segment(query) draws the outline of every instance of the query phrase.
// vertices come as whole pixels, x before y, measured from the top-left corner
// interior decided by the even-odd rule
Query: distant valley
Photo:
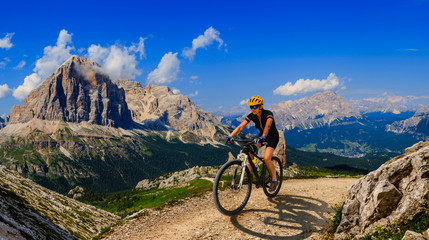
[[[174,94],[166,87],[152,85],[144,88],[138,83],[120,79],[117,86],[108,76],[101,72],[98,64],[87,59],[74,56],[68,60],[40,85],[29,94],[22,106],[13,106],[11,116],[0,131],[0,161],[2,165],[14,170],[44,186],[62,193],[66,193],[77,185],[86,186],[98,192],[110,192],[133,188],[142,179],[155,177],[169,172],[186,169],[198,165],[220,165],[226,160],[227,154],[233,147],[218,144],[227,133],[227,129],[213,114],[203,111],[185,96]]]
[[[71,239],[76,236],[86,239],[92,238],[119,220],[116,216],[83,204],[43,188],[40,186],[74,197],[80,194],[78,189],[84,189],[85,198],[98,202],[102,206],[114,206],[108,211],[121,212],[136,204],[134,199],[147,197],[138,195],[137,185],[149,188],[160,186],[147,179],[160,178],[174,185],[179,180],[177,171],[188,169],[206,169],[210,175],[232,155],[236,155],[240,150],[239,145],[224,145],[224,138],[244,119],[245,113],[237,111],[235,116],[217,116],[198,107],[185,95],[173,93],[168,87],[153,85],[143,86],[137,82],[124,79],[113,81],[104,73],[96,62],[76,56],[72,56],[26,97],[22,106],[13,106],[10,116],[0,118],[0,172],[4,175],[0,188],[5,210],[0,224],[8,224],[10,233],[31,237],[35,228],[42,236],[54,231],[57,239]],[[354,101],[348,101],[333,92],[326,92],[294,101],[284,101],[267,108],[274,112],[277,128],[284,131],[287,145],[286,156],[289,163],[297,163],[290,170],[296,169],[297,164],[311,170],[315,166],[329,168],[328,172],[363,174],[376,169],[391,158],[403,153],[404,149],[429,136],[429,109],[422,105],[410,105],[408,99]],[[249,126],[242,135],[257,134],[256,128]],[[22,223],[13,220],[19,214]],[[122,210],[111,210],[120,204]],[[35,219],[41,223],[36,225],[32,224]],[[186,177],[196,178],[194,173]],[[161,202],[164,195],[156,199]],[[119,195],[121,202],[115,202]]]
[[[13,106],[10,116],[0,119],[0,164],[16,171],[42,185],[64,194],[77,186],[86,186],[97,192],[111,192],[133,188],[140,180],[152,178],[168,173],[197,166],[217,166],[226,161],[229,152],[237,154],[240,147],[223,144],[224,139],[243,119],[243,114],[231,117],[217,116],[198,107],[187,96],[173,93],[168,87],[152,85],[143,86],[139,83],[125,79],[113,81],[103,72],[97,63],[77,56],[73,56],[26,97],[23,106]],[[421,106],[409,104],[409,99],[353,101],[348,101],[333,92],[325,92],[294,101],[283,101],[268,108],[274,112],[277,128],[284,131],[287,144],[290,148],[288,159],[303,165],[330,166],[345,164],[355,168],[372,170],[394,155],[400,154],[407,147],[428,137],[428,109]],[[245,130],[254,134],[258,131],[251,127]],[[337,154],[347,158],[324,154]]]
[[[329,92],[318,93],[311,97],[307,97],[294,101],[283,101],[267,108],[274,112],[277,128],[283,130],[285,134],[287,145],[301,150],[313,152],[326,152],[348,157],[363,157],[368,154],[383,152],[402,153],[404,149],[420,141],[428,140],[429,134],[429,109],[420,103],[415,103],[412,98],[404,98],[398,97],[394,98],[357,100],[348,101],[336,94]],[[226,116],[221,121],[229,126],[236,127],[241,123],[245,115]],[[245,130],[254,134],[258,132],[255,127],[250,127]]]

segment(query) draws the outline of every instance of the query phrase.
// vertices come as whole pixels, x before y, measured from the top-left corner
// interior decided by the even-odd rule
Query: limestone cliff
[[[188,131],[194,135],[191,141],[198,142],[203,142],[210,141],[217,138],[219,134],[227,134],[225,126],[218,120],[214,114],[204,111],[193,103],[187,96],[173,93],[167,86],[148,85],[142,87],[140,83],[121,78],[117,83],[119,87],[125,89],[126,99],[127,103],[134,121],[155,129],[171,129],[184,132]]]
[[[10,123],[24,123],[29,121],[34,118],[45,120],[59,120],[78,123],[84,121],[96,124],[117,127],[127,127],[133,122],[125,100],[125,93],[112,82],[109,77],[100,71],[100,66],[96,63],[90,60],[76,56],[72,56],[50,76],[27,96],[24,102],[23,106],[13,106],[10,117]]]

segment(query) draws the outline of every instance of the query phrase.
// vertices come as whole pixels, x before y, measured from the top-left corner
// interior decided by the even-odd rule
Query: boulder
[[[405,223],[412,219],[417,215],[424,212],[429,207],[429,142],[421,142],[405,150],[405,154],[392,159],[384,164],[378,169],[372,172],[360,179],[353,185],[348,190],[342,214],[342,220],[336,231],[336,238],[347,238],[360,237],[371,231],[374,227],[379,225],[388,227],[395,223]]]
[[[429,239],[429,229],[427,229],[423,234],[423,236],[427,239]]]
[[[426,238],[421,234],[411,231],[407,231],[402,239],[403,240],[426,240]]]

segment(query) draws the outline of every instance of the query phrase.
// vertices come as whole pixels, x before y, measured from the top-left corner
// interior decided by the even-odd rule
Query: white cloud
[[[60,33],[58,37],[56,46],[48,46],[44,48],[44,56],[36,61],[36,66],[34,70],[40,77],[41,79],[45,79],[51,74],[66,60],[72,56],[71,51],[75,49],[72,45],[72,34],[68,34],[68,32],[63,29]]]
[[[173,88],[172,91],[174,94],[180,94],[180,90],[175,88]]]
[[[122,46],[118,44],[107,47],[102,47],[99,45],[91,45],[88,49],[88,58],[98,63],[102,66],[104,71],[109,75],[112,80],[116,80],[121,78],[134,79],[141,74],[141,70],[137,69],[138,62],[135,54],[139,53],[140,59],[147,56],[145,55],[144,42],[145,38],[140,37],[139,43],[134,43],[129,47]]]
[[[37,87],[37,86],[41,81],[41,79],[37,73],[34,73],[30,75],[26,77],[25,76],[24,82],[23,84],[19,86],[13,91],[13,96],[17,99],[23,100],[33,89]]]
[[[2,84],[4,85],[0,85],[0,98],[3,98],[7,96],[11,91],[11,90],[7,84]]]
[[[0,48],[3,48],[8,50],[9,49],[14,46],[13,45],[11,42],[11,38],[13,37],[14,33],[7,33],[5,37],[1,39],[0,40]]]
[[[199,95],[199,91],[198,90],[193,93],[189,94],[189,97],[193,98],[194,97],[198,96]]]
[[[13,68],[15,69],[21,69],[26,65],[26,61],[22,60],[18,65]]]
[[[244,99],[246,100],[242,100],[240,103],[240,105],[246,105],[247,104],[249,99]]]
[[[167,84],[177,80],[178,75],[180,71],[180,61],[177,57],[178,53],[174,53],[170,52],[166,54],[162,57],[162,58],[156,69],[149,74],[147,80],[148,83],[152,83],[161,85],[162,84]]]
[[[140,59],[145,58],[146,58],[146,55],[144,42],[147,38],[140,37],[139,39],[139,43],[133,43],[131,47],[129,47],[129,50],[130,52],[139,53]]]
[[[332,90],[337,88],[341,85],[339,79],[334,73],[330,73],[327,79],[320,80],[316,79],[311,80],[309,79],[300,79],[293,85],[292,82],[288,82],[285,84],[280,86],[272,92],[275,94],[282,95],[293,95],[312,92]]]
[[[7,63],[11,61],[10,59],[6,57],[5,59],[4,57],[4,61],[1,61],[0,64],[0,69],[4,69],[6,67]]]
[[[72,45],[72,34],[70,34],[65,30],[63,28],[60,32],[55,46],[48,46],[44,48],[44,54],[41,58],[36,61],[36,67],[33,69],[34,73],[26,77],[23,84],[14,89],[13,94],[14,97],[21,100],[25,98],[33,89],[37,87],[42,80],[47,78],[51,74],[66,60],[72,55],[71,52],[74,48]]]
[[[192,81],[193,80],[195,80],[199,79],[199,76],[191,76]]]
[[[220,34],[221,33],[212,27],[209,27],[204,33],[204,35],[200,35],[192,41],[192,47],[190,48],[187,47],[183,50],[182,55],[183,57],[187,58],[192,61],[196,54],[196,50],[200,48],[205,48],[211,45],[215,41],[219,42],[218,49],[219,49],[224,45],[224,41],[219,37]]]

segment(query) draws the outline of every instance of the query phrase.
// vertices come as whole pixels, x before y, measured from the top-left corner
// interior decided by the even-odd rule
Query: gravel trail
[[[320,178],[318,179],[297,179],[287,180],[283,183],[281,191],[277,197],[270,199],[266,197],[261,189],[253,188],[249,202],[239,215],[231,217],[222,215],[215,207],[211,192],[200,198],[194,198],[187,200],[182,204],[166,208],[159,211],[149,210],[146,216],[131,220],[107,235],[103,239],[218,239],[284,239],[289,240],[312,239],[320,239],[328,228],[334,212],[333,207],[345,199],[347,188],[353,184],[357,179],[349,178]]]

